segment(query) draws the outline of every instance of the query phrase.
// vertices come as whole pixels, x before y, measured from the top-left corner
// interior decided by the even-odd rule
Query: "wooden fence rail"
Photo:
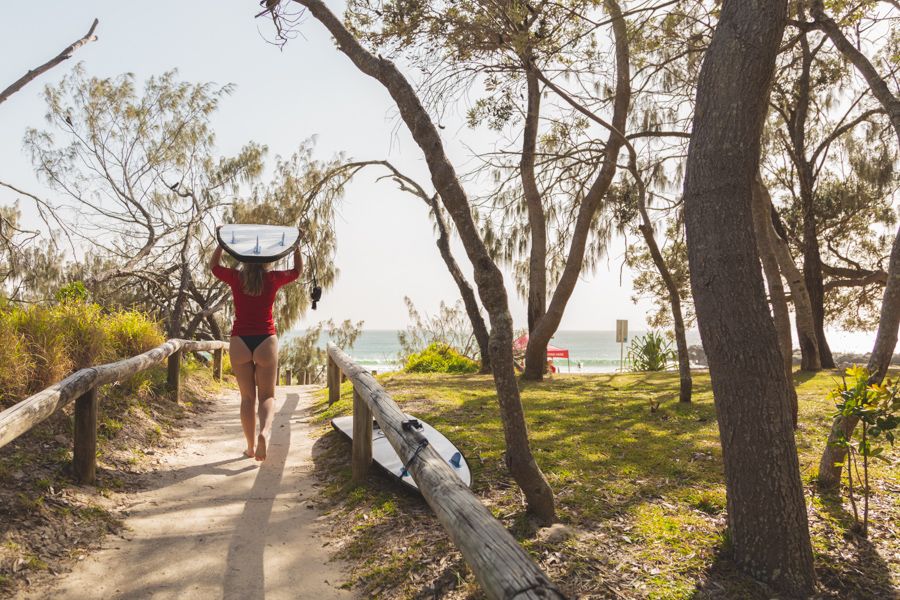
[[[354,363],[350,357],[333,344],[328,344],[328,381],[330,402],[338,399],[342,372],[352,382],[354,393],[354,411],[352,465],[354,479],[363,479],[372,461],[372,417],[378,421],[379,426],[414,478],[424,498],[461,552],[487,596],[496,600],[565,598],[508,531],[475,496],[431,446],[421,444],[424,438],[420,432],[412,428],[405,430],[402,424],[407,419],[405,414],[369,372]]]
[[[31,396],[0,413],[0,449],[75,399],[73,470],[76,479],[84,484],[95,482],[98,387],[125,379],[168,358],[167,389],[176,399],[180,398],[180,367],[182,352],[213,351],[213,371],[215,378],[221,380],[222,368],[222,352],[228,348],[228,343],[221,341],[194,341],[178,339],[171,339],[163,344],[140,355],[112,363],[81,369],[59,382]]]

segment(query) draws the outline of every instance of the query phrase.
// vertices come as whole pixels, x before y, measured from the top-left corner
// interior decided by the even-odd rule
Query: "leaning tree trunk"
[[[638,183],[640,190],[639,208],[642,222],[639,228],[644,238],[656,267],[665,284],[669,297],[673,320],[678,358],[680,381],[680,388],[679,401],[687,403],[691,402],[692,382],[684,322],[681,307],[681,300],[679,291],[660,251],[654,235],[651,223],[646,209],[644,184],[637,173],[635,164],[633,173]]]
[[[795,321],[799,344],[801,351],[801,369],[805,371],[818,371],[822,369],[811,304],[803,275],[794,262],[787,241],[779,227],[780,223],[777,213],[772,205],[770,196],[767,189],[763,187],[763,198],[771,215],[770,221],[772,226],[770,230],[771,238],[780,269],[788,282],[795,311]]]
[[[786,0],[734,0],[723,2],[720,17],[701,68],[684,187],[685,220],[691,283],[702,341],[707,354],[723,453],[731,552],[738,567],[788,595],[806,597],[814,591],[815,579],[808,523],[789,408],[790,386],[776,350],[778,341],[768,310],[752,227],[751,204],[752,186],[759,166],[760,142],[775,63],[786,20]]]
[[[479,347],[481,362],[480,374],[491,374],[491,361],[489,345],[489,333],[478,304],[473,290],[458,265],[450,249],[448,229],[436,197],[430,197],[429,202],[438,230],[438,237],[436,244],[442,258],[457,286],[463,300],[464,306],[473,328],[473,332]]]
[[[555,505],[552,491],[532,454],[513,362],[513,324],[502,274],[483,243],[472,215],[471,206],[452,165],[445,153],[439,133],[412,86],[392,62],[367,51],[354,36],[321,0],[294,0],[308,9],[311,15],[328,29],[339,47],[360,71],[381,83],[395,101],[402,119],[425,156],[433,184],[455,224],[466,252],[474,268],[476,284],[483,304],[488,313],[491,327],[490,340],[490,354],[506,444],[505,460],[511,474],[525,495],[528,513],[541,523],[548,524],[555,520]]]
[[[773,240],[771,238],[771,224],[769,210],[763,195],[765,188],[758,177],[754,181],[752,200],[752,213],[758,251],[769,292],[769,299],[772,309],[783,365],[790,387],[790,406],[793,425],[796,430],[798,419],[798,399],[793,383],[793,364],[791,327],[788,308],[778,262],[775,256]]]
[[[884,378],[897,342],[897,333],[900,326],[900,241],[899,230],[892,249],[876,341],[868,366],[872,382],[879,383]],[[894,95],[887,83],[864,54],[857,49],[843,33],[840,28],[825,12],[823,0],[812,0],[811,12],[818,24],[835,46],[866,80],[873,95],[886,111],[897,136],[900,142],[900,98]],[[839,484],[842,464],[845,456],[843,449],[834,447],[832,443],[842,434],[849,439],[857,423],[856,419],[836,419],[821,459],[818,481],[822,487],[834,487]]]
[[[897,342],[900,325],[900,229],[898,229],[893,245],[888,270],[888,278],[884,292],[878,330],[873,350],[867,367],[870,374],[869,383],[880,384],[887,373]],[[835,444],[840,439],[850,439],[859,419],[855,417],[837,417],[834,422],[820,461],[818,479],[821,488],[836,488],[840,482],[843,463],[846,457],[846,449]]]

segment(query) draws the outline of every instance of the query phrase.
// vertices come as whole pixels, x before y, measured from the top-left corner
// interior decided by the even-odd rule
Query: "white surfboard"
[[[377,422],[373,428],[372,454],[374,462],[405,485],[418,491],[418,487],[411,474],[403,471],[403,463],[381,429],[377,427]],[[428,439],[429,443],[448,464],[451,468],[460,478],[466,486],[471,486],[471,473],[468,465],[462,454],[446,437],[424,421],[418,419],[423,427],[422,434]],[[332,419],[332,426],[352,441],[353,423],[353,416],[345,416]],[[407,414],[408,419],[415,418]]]
[[[227,224],[219,227],[217,231],[217,237],[220,244],[225,250],[238,261],[252,263],[264,263],[273,262],[291,253],[299,241],[299,231],[296,227],[272,225],[250,224]]]

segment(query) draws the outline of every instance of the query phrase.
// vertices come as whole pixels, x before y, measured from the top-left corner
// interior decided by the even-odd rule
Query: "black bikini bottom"
[[[239,336],[244,342],[248,348],[252,353],[261,343],[274,334],[265,334],[261,335],[249,335]]]

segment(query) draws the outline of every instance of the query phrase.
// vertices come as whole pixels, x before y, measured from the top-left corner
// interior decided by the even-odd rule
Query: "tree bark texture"
[[[786,20],[786,0],[726,0],[701,69],[684,188],[685,220],[691,281],[701,337],[708,358],[723,454],[732,555],[739,568],[788,595],[804,597],[813,592],[815,580],[807,517],[789,408],[790,386],[780,359],[775,328],[767,306],[751,216],[752,187],[759,165],[760,145],[775,62]]]
[[[883,297],[878,330],[874,346],[867,368],[871,374],[869,381],[873,384],[880,384],[887,373],[897,342],[900,325],[900,229],[898,229],[893,245],[888,270],[888,278]],[[844,448],[833,445],[841,438],[850,439],[858,422],[857,418],[838,417],[834,422],[820,461],[818,477],[818,482],[821,488],[836,488],[840,482],[842,470],[841,465],[847,456]]]
[[[375,79],[384,86],[397,105],[400,115],[425,157],[434,186],[457,229],[466,252],[474,268],[475,280],[482,303],[488,313],[491,327],[489,346],[495,385],[497,392],[506,445],[505,459],[511,474],[525,495],[528,512],[541,524],[555,521],[555,508],[552,490],[531,453],[526,424],[513,363],[513,325],[508,306],[508,299],[501,271],[492,259],[479,234],[467,196],[446,154],[438,131],[411,85],[391,61],[374,55],[365,49],[321,0],[295,0],[309,10],[310,14],[325,26],[335,39],[338,46],[361,72]]]
[[[791,327],[789,313],[779,267],[770,233],[771,225],[769,210],[764,198],[764,187],[758,176],[754,181],[752,200],[752,213],[757,246],[769,293],[769,301],[771,306],[783,365],[790,388],[790,407],[793,426],[796,430],[798,418],[798,401],[796,391],[793,385],[793,368]]]

